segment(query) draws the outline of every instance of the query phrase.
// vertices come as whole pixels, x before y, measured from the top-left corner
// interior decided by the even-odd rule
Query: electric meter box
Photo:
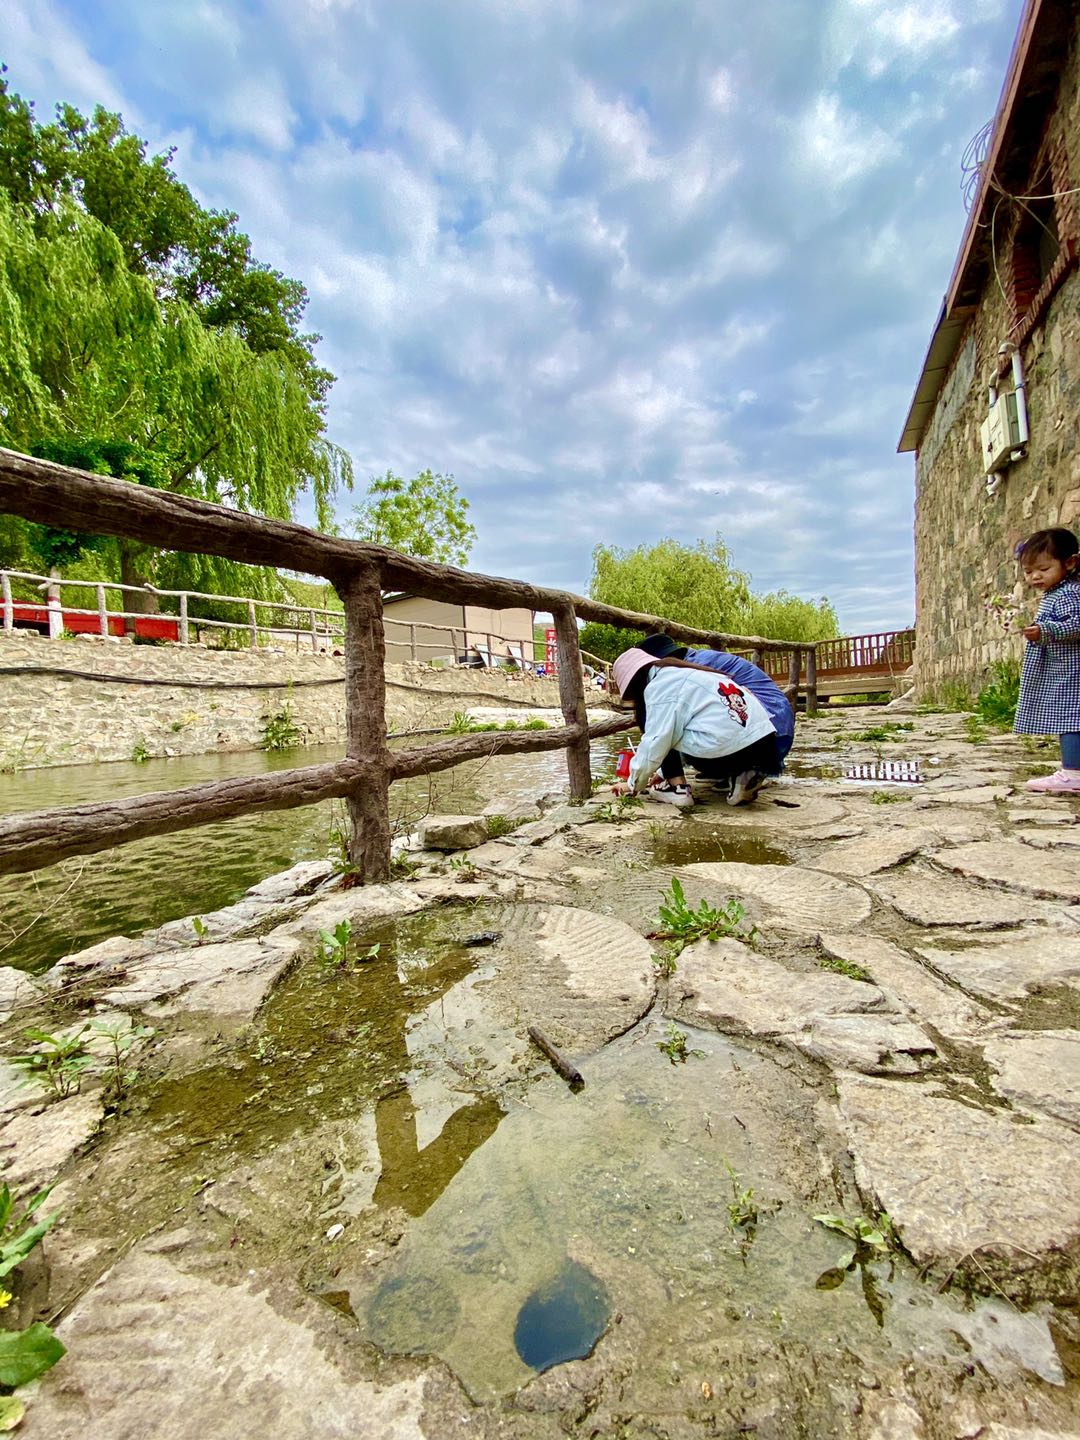
[[[982,447],[983,467],[988,474],[1008,463],[1012,451],[1020,445],[1019,429],[1015,392],[999,396],[980,428]]]

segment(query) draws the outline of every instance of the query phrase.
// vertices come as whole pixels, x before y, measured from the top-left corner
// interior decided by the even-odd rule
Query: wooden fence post
[[[96,584],[95,589],[96,602],[98,611],[99,631],[101,636],[105,637],[109,635],[105,588],[103,584]]]
[[[60,639],[64,629],[58,573],[52,567],[46,589],[46,596],[49,639]]]
[[[763,653],[759,647],[752,650],[751,659],[753,664],[759,668],[763,668]]]
[[[790,659],[788,687],[789,693],[789,699],[793,710],[797,712],[797,705],[799,689],[801,665],[801,651],[797,645],[792,650]]]
[[[257,648],[258,644],[257,622],[255,602],[249,598],[248,603],[248,622],[250,633],[250,637],[249,642],[250,648]]]
[[[13,633],[14,627],[13,605],[10,579],[6,571],[0,574],[0,593],[2,593],[3,615],[3,630],[9,634]]]
[[[345,657],[345,695],[347,726],[347,757],[365,762],[365,778],[347,800],[350,822],[349,855],[363,885],[389,880],[391,832],[389,812],[390,757],[385,742],[385,647],[380,570],[373,562],[358,567],[339,588],[346,616]]]
[[[190,645],[190,633],[188,609],[188,593],[181,593],[179,600],[179,641],[182,646]]]
[[[311,639],[313,653],[318,653],[318,632],[315,611],[313,608],[309,610],[309,624]]]
[[[818,709],[817,684],[817,663],[816,648],[812,645],[806,648],[806,715],[815,715]]]
[[[409,630],[410,660],[415,663],[418,659],[417,640],[417,628],[415,623],[409,623]]]
[[[575,612],[571,604],[552,608],[558,648],[558,677],[561,706],[566,724],[580,726],[582,734],[566,748],[571,800],[589,799],[591,792],[590,746],[583,671]]]

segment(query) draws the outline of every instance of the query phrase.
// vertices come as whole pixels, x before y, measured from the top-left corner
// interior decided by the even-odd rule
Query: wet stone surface
[[[927,784],[846,783],[844,770],[867,761],[865,743],[845,739],[875,720],[866,710],[801,723],[793,773],[738,810],[702,786],[696,807],[537,804],[538,792],[485,796],[415,843],[412,879],[346,890],[321,859],[270,877],[224,908],[66,956],[39,987],[10,980],[2,990],[0,1176],[20,1189],[54,1180],[63,1222],[45,1238],[43,1265],[15,1296],[21,1320],[59,1313],[68,1355],[31,1395],[22,1434],[230,1438],[244,1432],[447,1440],[757,1436],[762,1440],[946,1440],[1071,1434],[1080,1405],[1080,1191],[1080,942],[1070,842],[1080,806],[1013,793],[1026,754],[1009,738],[972,748],[957,717],[908,715],[893,759]],[[98,1049],[75,1096],[22,1089],[12,1062],[33,1023],[55,1031],[108,1015],[154,1027],[118,1100]],[[658,909],[678,878],[689,913],[727,915],[734,934],[666,931]],[[528,1033],[533,1026],[585,1080],[573,1091]],[[320,934],[345,926],[344,955]]]

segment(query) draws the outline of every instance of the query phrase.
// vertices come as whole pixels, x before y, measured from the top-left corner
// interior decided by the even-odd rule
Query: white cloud
[[[817,173],[820,182],[829,187],[841,187],[875,169],[896,154],[896,141],[880,127],[845,108],[836,93],[822,93],[817,96],[802,121],[800,152],[805,165]]]

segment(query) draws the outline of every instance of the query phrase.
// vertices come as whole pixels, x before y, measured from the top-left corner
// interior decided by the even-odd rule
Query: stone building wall
[[[127,641],[84,637],[56,642],[27,632],[0,635],[0,770],[91,761],[130,760],[136,752],[156,757],[259,748],[266,719],[287,705],[307,744],[345,743],[344,660],[337,656],[257,650],[232,652],[191,647],[133,645]],[[493,671],[435,670],[408,663],[387,665],[387,725],[392,732],[440,727],[471,705],[558,707],[558,682]]]
[[[1053,525],[1080,527],[1080,277],[1065,248],[1080,237],[1075,195],[1057,201],[1065,274],[1022,343],[1031,437],[1026,458],[1010,466],[995,497],[987,497],[979,428],[988,411],[988,386],[1002,374],[1002,394],[1012,388],[1008,359],[998,358],[998,349],[1035,296],[1023,289],[1027,281],[1017,248],[1017,225],[1025,220],[1024,208],[1011,202],[997,211],[996,277],[993,268],[923,438],[916,466],[916,684],[924,696],[953,681],[978,690],[992,661],[1022,654],[1023,640],[1004,633],[1000,622],[983,607],[990,596],[1014,593],[1032,616],[1037,607],[1033,592],[1024,589],[1013,553],[1015,544],[1035,529]],[[1031,176],[1033,184],[1049,175],[1056,191],[1080,185],[1080,22],[1061,74],[1058,103],[1035,150]]]

